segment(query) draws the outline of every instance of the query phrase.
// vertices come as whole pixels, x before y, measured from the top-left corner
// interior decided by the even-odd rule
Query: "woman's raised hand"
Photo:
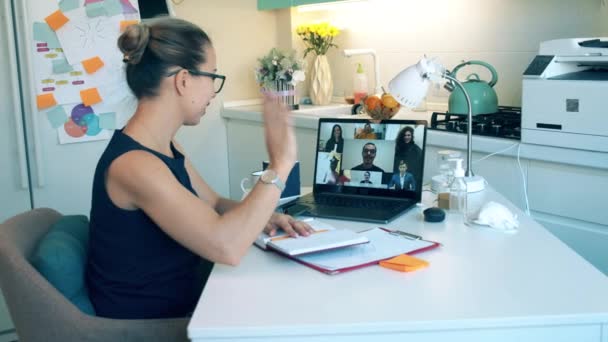
[[[297,158],[297,147],[294,130],[292,124],[292,120],[286,108],[278,102],[276,96],[270,93],[264,93],[264,101],[263,112],[265,132],[265,139],[267,150],[269,155],[270,167],[274,169],[285,180]]]

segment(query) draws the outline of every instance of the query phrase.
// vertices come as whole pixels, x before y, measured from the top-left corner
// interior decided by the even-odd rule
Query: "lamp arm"
[[[442,77],[447,79],[451,81],[459,87],[462,91],[465,97],[468,109],[468,113],[467,138],[467,166],[465,174],[465,177],[473,177],[474,175],[472,167],[472,107],[469,95],[462,84],[454,77],[453,77],[448,73],[446,72],[442,74]]]

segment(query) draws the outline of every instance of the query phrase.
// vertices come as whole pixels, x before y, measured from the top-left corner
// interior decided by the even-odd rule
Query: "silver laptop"
[[[361,119],[319,119],[313,187],[313,192],[283,206],[284,211],[292,215],[304,215],[337,219],[387,223],[414,206],[421,201],[424,160],[426,140],[426,121],[396,120],[372,121]]]

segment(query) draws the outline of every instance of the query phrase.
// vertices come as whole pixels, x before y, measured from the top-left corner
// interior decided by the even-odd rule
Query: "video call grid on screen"
[[[426,134],[426,125],[420,122],[397,120],[384,121],[376,123],[365,120],[350,120],[346,119],[333,121],[321,120],[319,124],[319,137],[315,170],[315,188],[333,192],[358,193],[379,193],[401,197],[412,197],[407,194],[417,193],[422,184],[422,172],[424,161],[424,150]],[[343,142],[338,144],[332,138],[334,129],[341,131]],[[405,145],[398,149],[397,144],[398,136],[404,141],[412,142],[417,146]],[[404,135],[410,136],[412,140],[405,140]]]

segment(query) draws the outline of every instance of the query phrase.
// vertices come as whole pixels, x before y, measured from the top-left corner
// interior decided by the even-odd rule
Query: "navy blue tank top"
[[[196,195],[186,170],[184,156],[171,144],[174,159],[146,147],[117,129],[100,159],[94,175],[90,226],[89,253],[86,274],[86,280],[90,297],[98,316],[122,319],[134,319],[183,317],[192,313],[212,268],[213,264],[185,248],[170,237],[141,210],[127,210],[117,207],[110,199],[105,186],[105,177],[110,164],[117,158],[127,152],[135,150],[147,151],[162,160],[182,185]]]

